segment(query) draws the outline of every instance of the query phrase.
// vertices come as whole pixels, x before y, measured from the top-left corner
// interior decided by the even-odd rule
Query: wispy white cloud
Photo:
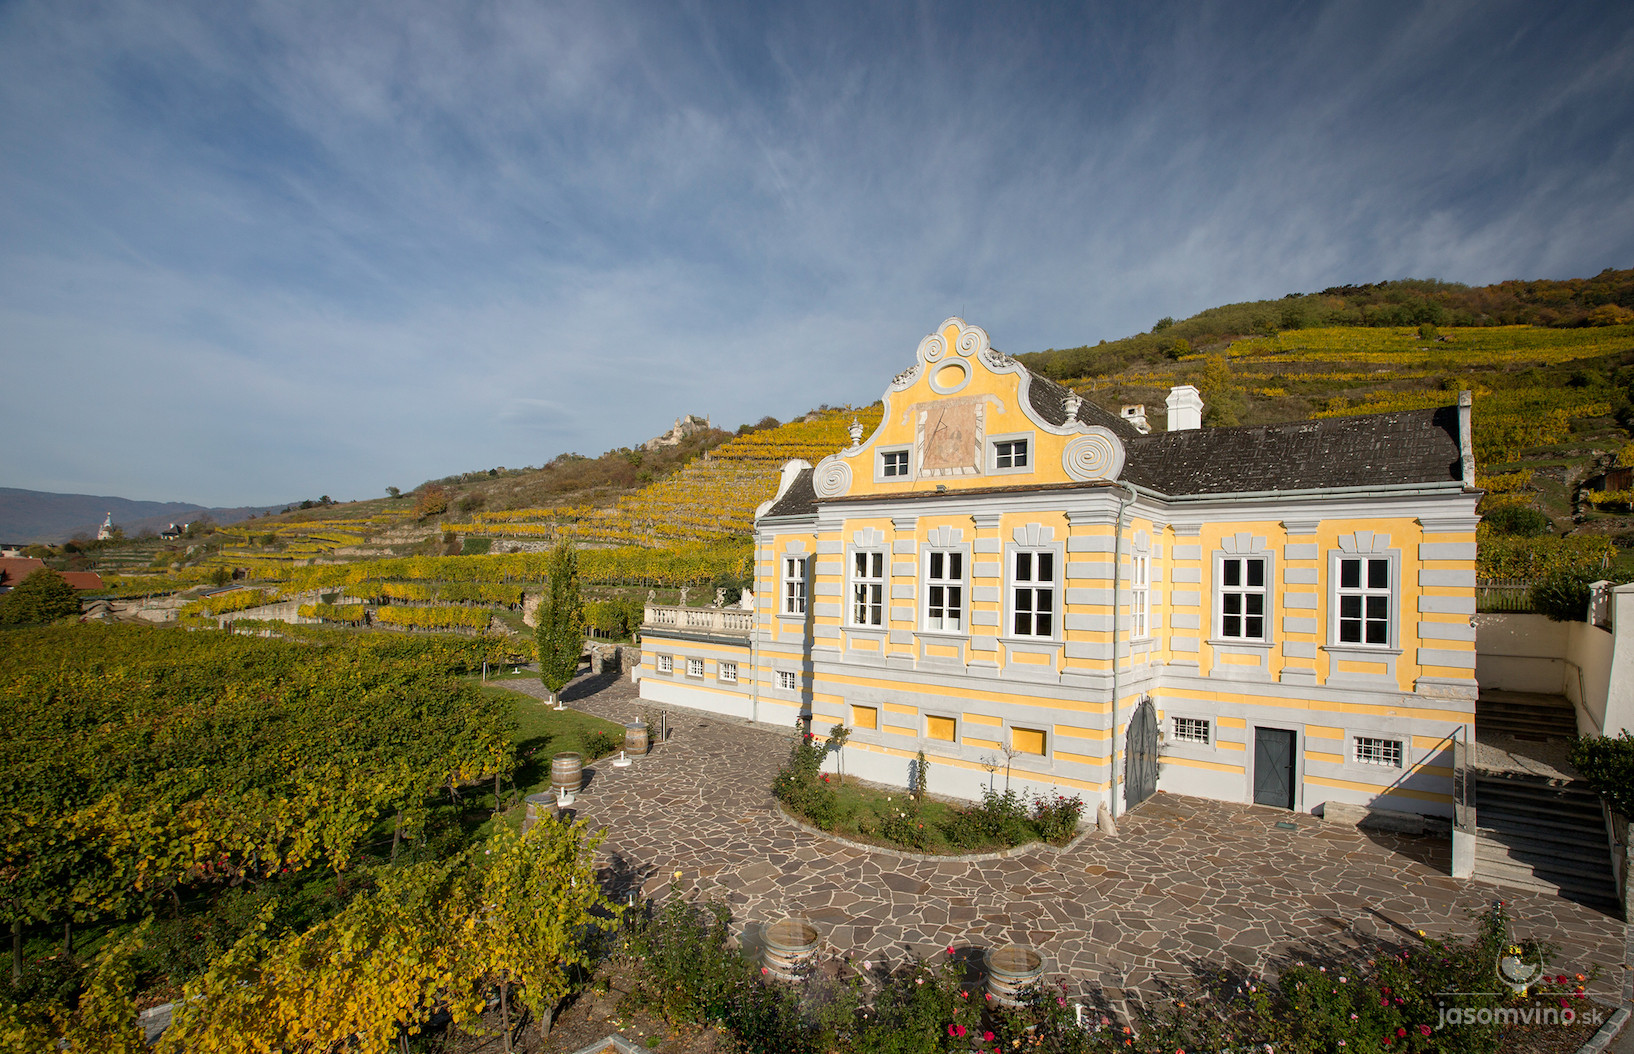
[[[1553,13],[1522,4],[1156,6],[1062,11],[967,6],[472,4],[446,2],[212,5],[113,0],[92,8],[23,0],[0,8],[0,435],[12,451],[8,485],[230,503],[367,494],[449,472],[637,442],[691,410],[730,424],[827,402],[870,401],[931,324],[961,311],[1013,352],[1119,336],[1217,303],[1410,274],[1468,281],[1591,273],[1632,259],[1631,18],[1620,5],[1581,6]],[[50,395],[72,390],[76,427],[48,443]]]

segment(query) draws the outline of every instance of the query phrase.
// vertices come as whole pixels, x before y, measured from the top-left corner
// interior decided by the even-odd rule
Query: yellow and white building
[[[914,363],[890,382],[876,432],[814,465],[786,465],[777,496],[757,513],[754,611],[649,607],[643,632],[641,698],[791,726],[803,714],[819,736],[837,721],[852,727],[846,772],[905,786],[917,751],[926,753],[931,791],[972,798],[1008,767],[1012,786],[1077,793],[1116,814],[1156,789],[1311,812],[1328,802],[1441,816],[1452,814],[1454,739],[1473,740],[1476,501],[1467,394],[1451,408],[1241,428],[1202,428],[1198,391],[1179,386],[1168,397],[1167,431],[1150,433],[1138,406],[1115,417],[992,348],[985,331],[952,317],[920,343]]]

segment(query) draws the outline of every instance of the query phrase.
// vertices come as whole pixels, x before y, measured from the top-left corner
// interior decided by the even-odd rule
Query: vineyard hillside
[[[1196,384],[1205,402],[1205,425],[1228,427],[1449,404],[1466,388],[1474,393],[1474,435],[1485,513],[1511,507],[1541,518],[1543,537],[1483,538],[1483,571],[1524,577],[1563,565],[1609,570],[1616,549],[1633,549],[1634,451],[1634,271],[1607,271],[1591,279],[1508,283],[1478,288],[1431,281],[1388,282],[1211,309],[1119,341],[1019,355],[1018,359],[1116,413],[1124,404],[1144,404],[1153,428],[1165,427],[1164,399],[1175,384]],[[620,447],[595,458],[563,453],[538,469],[489,468],[428,481],[409,492],[364,502],[315,502],[176,542],[145,541],[53,556],[66,569],[90,565],[106,572],[115,595],[203,590],[235,581],[334,622],[480,632],[485,616],[521,632],[538,556],[561,538],[596,554],[585,579],[611,633],[626,632],[648,588],[671,600],[682,587],[736,590],[745,582],[753,510],[774,493],[780,466],[794,457],[814,462],[849,445],[853,417],[869,432],[878,422],[878,405],[864,410],[822,408],[785,425],[769,418],[732,432],[702,428],[662,448]],[[194,617],[220,619],[236,601],[216,599],[187,610]]]
[[[675,475],[617,500],[613,507],[561,506],[476,513],[469,521],[449,524],[447,528],[465,535],[508,540],[567,537],[583,544],[669,548],[684,545],[746,539],[751,532],[755,508],[774,495],[781,466],[793,458],[813,463],[850,445],[849,426],[854,419],[869,433],[878,423],[882,410],[877,406],[861,410],[841,410],[815,413],[802,420],[737,437],[696,459]]]

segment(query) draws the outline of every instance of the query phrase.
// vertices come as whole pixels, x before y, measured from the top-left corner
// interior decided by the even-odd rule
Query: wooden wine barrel
[[[795,919],[785,918],[766,927],[763,934],[762,962],[769,976],[786,981],[803,981],[815,965],[819,936],[815,928],[808,923]]]
[[[526,816],[522,832],[526,833],[536,823],[552,818],[554,806],[554,795],[541,792],[529,795],[525,798],[526,806]]]
[[[578,793],[582,784],[582,756],[574,751],[554,754],[551,765],[551,787],[559,793]]]
[[[627,755],[633,757],[639,757],[647,754],[649,747],[649,736],[648,727],[643,719],[639,719],[625,725],[624,748]]]
[[[988,949],[984,956],[987,978],[987,990],[995,1002],[1008,1007],[1017,1007],[1022,1005],[1028,992],[1040,983],[1043,972],[1043,957],[1033,949],[1019,945],[1006,945],[995,949]]]

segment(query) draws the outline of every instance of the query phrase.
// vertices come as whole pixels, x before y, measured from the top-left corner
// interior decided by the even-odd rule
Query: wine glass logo
[[[1517,995],[1524,995],[1530,985],[1534,983],[1542,973],[1543,965],[1540,959],[1535,959],[1521,945],[1509,945],[1501,951],[1497,961],[1496,970],[1499,977],[1514,990]]]

